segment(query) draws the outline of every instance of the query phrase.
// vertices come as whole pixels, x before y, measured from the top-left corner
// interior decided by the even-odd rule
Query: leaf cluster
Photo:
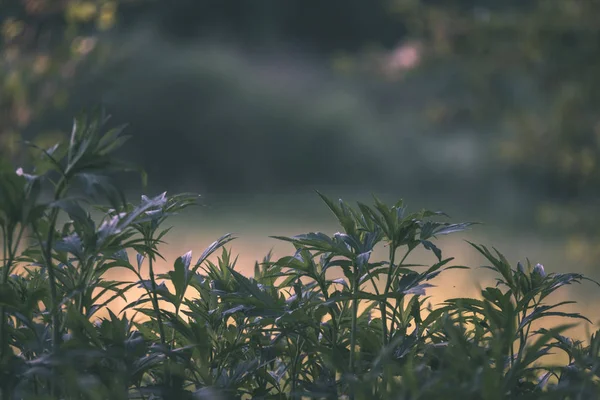
[[[294,253],[274,260],[271,254],[255,264],[252,278],[240,273],[236,260],[225,246],[235,237],[227,233],[205,249],[195,261],[191,251],[175,259],[172,269],[159,274],[156,263],[163,258],[158,249],[169,229],[164,226],[169,217],[195,204],[197,196],[189,194],[142,196],[138,204],[127,203],[122,192],[108,179],[113,172],[129,168],[112,159],[112,152],[126,140],[121,129],[105,130],[106,118],[101,114],[76,119],[69,142],[43,149],[27,168],[0,170],[0,224],[3,240],[3,258],[0,270],[0,387],[2,399],[30,398],[91,399],[275,399],[302,398],[337,399],[505,399],[585,399],[599,396],[600,339],[597,331],[587,344],[562,335],[571,325],[551,326],[544,322],[548,316],[587,320],[580,314],[560,311],[559,307],[571,302],[549,303],[548,297],[561,287],[588,279],[580,274],[546,273],[542,264],[512,267],[503,255],[478,244],[471,245],[482,254],[497,277],[498,286],[482,289],[480,298],[452,298],[433,308],[426,295],[438,275],[456,266],[435,243],[436,237],[468,229],[473,224],[443,222],[444,213],[428,211],[409,212],[402,200],[390,206],[375,198],[372,205],[360,203],[354,208],[340,200],[336,202],[318,193],[339,223],[341,231],[331,235],[315,232],[289,237],[274,237],[293,245]],[[406,258],[419,247],[432,253],[436,262],[429,266],[409,264]],[[545,359],[555,351],[567,354],[567,364],[551,364]],[[134,279],[108,280],[108,272],[127,271]],[[384,260],[374,260],[374,251],[383,245],[389,253]],[[127,304],[120,310],[115,307],[116,298]],[[91,211],[101,212],[101,218],[93,218]]]

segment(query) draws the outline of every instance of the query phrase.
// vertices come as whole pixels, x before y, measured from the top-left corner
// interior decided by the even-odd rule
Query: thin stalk
[[[170,343],[174,343],[175,341],[176,335],[176,331],[177,330],[173,329],[170,341]],[[175,308],[175,317],[177,318],[179,313],[180,305],[182,304],[177,304]]]
[[[297,342],[296,353],[294,356],[294,360],[292,364],[292,383],[291,390],[292,398],[296,398],[297,396],[297,375],[298,365],[297,365],[299,361],[301,352],[301,347],[299,335],[298,334]]]
[[[185,298],[185,294],[188,288],[187,282],[180,296],[178,297],[177,302],[175,305],[175,317],[178,318],[181,307],[183,304]],[[176,335],[176,331],[174,328],[172,334],[170,343],[174,343]]]
[[[2,226],[3,242],[3,262],[4,266],[1,283],[3,284],[7,282],[10,268],[12,264],[11,246],[12,238],[12,232],[8,234],[4,226]],[[0,360],[3,360],[5,355],[8,351],[9,345],[8,339],[5,339],[6,321],[5,322],[6,312],[4,305],[0,309]],[[1,390],[2,398],[8,399],[11,395],[8,385],[2,385],[2,392]]]
[[[517,356],[518,361],[522,358],[523,352],[525,349],[526,343],[529,336],[529,334],[531,326],[531,321],[527,326],[527,327],[524,333],[522,328],[520,331],[520,339],[519,348]],[[527,315],[527,312],[529,308],[527,304],[523,312],[523,319],[525,319]],[[534,303],[532,308],[535,310],[535,309],[539,304],[540,303],[535,300],[533,300],[533,304]]]
[[[52,261],[52,248],[55,228],[59,212],[59,208],[55,207],[52,211],[50,217],[50,222],[45,247],[36,228],[36,233],[41,246],[43,246],[42,253],[47,266],[51,299],[51,314],[53,326],[52,337],[52,346],[53,352],[56,350],[60,342],[60,327],[59,320],[56,278],[54,272],[54,267]],[[67,181],[64,176],[59,182],[55,193],[54,200],[56,201],[60,199],[67,187]]]
[[[396,299],[396,307],[394,307],[393,312],[392,318],[390,322],[390,332],[392,335],[395,328],[396,320],[396,316],[398,311],[397,303],[399,302]],[[411,253],[412,249],[409,249],[405,254],[398,265],[397,268],[399,268],[403,265],[407,258],[410,253]],[[393,274],[393,279],[397,278],[398,275],[395,271]],[[387,292],[389,289],[387,289],[386,294]]]
[[[4,247],[3,251],[4,255],[3,259],[5,268],[3,270],[2,279],[1,283],[7,283],[9,278],[12,266],[15,261],[18,248],[20,243],[25,229],[24,225],[21,224],[19,231],[15,239],[13,239],[12,234],[8,234],[3,227],[3,235],[5,238],[4,242]]]
[[[515,360],[514,341],[510,347],[510,363],[511,369],[514,364]],[[522,318],[525,318],[526,314],[526,311],[522,311],[523,316],[521,318],[521,315],[517,314],[517,326],[518,328],[521,324]],[[521,328],[518,333],[519,333],[519,350],[521,346],[521,344],[524,340],[523,332]]]
[[[149,275],[151,283],[152,291],[152,297],[151,295],[154,310],[156,315],[158,326],[161,344],[166,347],[166,337],[163,325],[162,318],[158,302],[157,287],[155,277],[153,265],[153,254],[149,254]],[[170,373],[167,369],[165,372],[165,378],[167,386],[170,386]]]
[[[183,299],[184,293],[185,295],[185,289],[183,295],[182,293],[182,298],[180,298],[175,306],[175,318],[178,318],[179,312]],[[176,335],[176,329],[173,327],[171,338],[171,339],[168,345],[170,349],[171,347],[175,341]],[[167,361],[169,367],[169,371],[170,371],[171,361],[170,357]],[[170,375],[166,378],[170,381]]]
[[[149,260],[149,275],[151,283],[152,291],[152,301],[155,313],[156,313],[158,326],[159,326],[159,332],[160,336],[161,344],[166,345],[166,337],[163,326],[162,321],[162,317],[160,313],[160,310],[158,302],[157,288],[153,266],[153,257],[154,256],[150,255]]]
[[[384,295],[388,294],[390,286],[391,286],[394,267],[396,248],[395,242],[391,242],[389,249],[389,266],[387,276],[386,287],[385,285]],[[387,311],[387,302],[385,298],[380,304],[382,326],[383,340],[383,346],[386,346],[388,342]]]
[[[7,260],[8,256],[8,241],[7,243],[8,238],[8,234],[4,225],[1,225],[2,229],[3,245],[3,262],[5,262]]]
[[[358,299],[359,281],[360,277],[356,270],[352,290],[352,296],[353,300],[352,309],[351,333],[350,344],[350,354],[349,369],[351,374],[354,374],[355,370],[355,363],[356,331],[357,327],[358,307]],[[354,400],[354,395],[352,392],[350,395],[350,400]]]
[[[375,292],[376,296],[380,296],[381,293],[380,292],[376,282],[375,281],[375,277],[374,277],[369,269],[367,269],[367,274]]]
[[[81,271],[82,271],[78,277],[78,286],[87,289],[89,280],[86,271],[90,271],[93,266],[92,261],[88,258],[86,258],[86,262],[79,258],[79,263]],[[77,308],[80,314],[84,315],[84,303],[83,298],[84,294],[83,289],[76,297]]]
[[[3,224],[2,228],[3,242],[3,270],[2,279],[0,282],[2,285],[8,281],[9,272],[12,262],[12,257],[10,253],[12,238],[12,232],[9,234]],[[6,319],[6,311],[4,305],[0,309],[0,360],[4,359],[5,352],[7,352],[8,346],[8,340],[5,340]]]
[[[522,318],[526,317],[526,313],[527,305],[529,304],[525,304],[525,308],[522,312],[522,317],[520,313],[517,313],[517,327],[521,326]],[[514,347],[514,339],[510,347],[510,364],[509,362],[511,369],[513,365],[515,357]],[[513,293],[515,300],[515,306],[519,304],[520,298],[520,294],[517,290]],[[521,341],[523,340],[522,331],[523,330],[519,330],[519,337]]]
[[[330,341],[333,346],[337,346],[337,336],[339,328],[339,326],[337,318],[335,313],[333,309],[329,310],[329,314],[331,317],[332,324],[333,328],[332,337]],[[319,283],[321,287],[321,291],[323,294],[325,301],[325,302],[329,301],[329,294],[328,294],[326,286]],[[319,331],[323,332],[320,328],[319,326]],[[326,338],[326,335],[322,336]]]
[[[50,302],[52,326],[52,340],[51,344],[53,353],[55,353],[60,343],[60,329],[57,287],[54,266],[52,260],[52,249],[56,223],[58,218],[59,208],[55,206],[50,214],[48,230],[46,242],[43,241],[39,230],[35,222],[33,225],[34,232],[42,251],[42,256],[46,265],[50,290]],[[67,188],[67,178],[63,175],[56,188],[54,201],[60,200]],[[56,385],[51,379],[50,386],[51,395],[55,395]]]

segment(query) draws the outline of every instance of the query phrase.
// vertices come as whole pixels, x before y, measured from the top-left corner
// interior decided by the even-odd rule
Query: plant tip
[[[536,264],[533,270],[533,273],[537,274],[542,277],[546,277],[546,273],[543,265],[538,263],[539,264]]]

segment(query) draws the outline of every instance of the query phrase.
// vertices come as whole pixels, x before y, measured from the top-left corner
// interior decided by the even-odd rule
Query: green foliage
[[[393,0],[394,10],[399,19],[406,22],[411,39],[419,41],[424,48],[422,66],[425,75],[450,74],[454,83],[447,96],[431,104],[443,127],[453,122],[502,127],[500,153],[505,162],[516,171],[516,177],[534,183],[542,181],[553,196],[568,198],[589,193],[591,186],[598,183],[599,146],[598,87],[600,83],[595,72],[600,62],[596,48],[600,41],[596,21],[600,6],[598,0],[542,0],[520,1],[458,0],[451,1]]]
[[[5,0],[0,3],[0,84],[2,88],[0,96],[0,109],[2,113],[2,120],[0,124],[0,155],[5,157],[14,156],[21,136],[39,116],[48,111],[61,109],[67,105],[74,80],[90,63],[101,64],[107,48],[101,37],[116,24],[119,14],[118,6],[130,4],[131,0],[69,0],[58,2],[47,0],[24,1],[16,0]],[[58,133],[51,131],[36,139],[40,142],[54,141]]]
[[[559,311],[559,307],[570,302],[547,303],[548,297],[561,287],[587,279],[579,274],[547,274],[541,264],[512,267],[502,254],[473,243],[498,277],[498,286],[482,289],[480,298],[453,298],[434,308],[427,301],[426,292],[434,278],[455,266],[434,243],[437,236],[463,231],[473,224],[441,222],[442,213],[425,210],[409,213],[402,200],[390,206],[375,198],[372,205],[360,203],[355,208],[319,194],[340,224],[341,231],[332,235],[316,232],[278,239],[294,245],[294,254],[273,260],[270,254],[255,265],[253,278],[242,275],[226,246],[234,238],[228,233],[206,248],[194,263],[191,251],[176,259],[172,270],[157,275],[155,262],[162,257],[157,248],[170,229],[163,226],[169,217],[196,203],[192,194],[143,196],[138,204],[129,204],[107,177],[124,168],[111,154],[125,141],[120,129],[105,131],[106,118],[100,114],[77,118],[69,141],[38,151],[39,157],[16,172],[3,166],[0,184],[0,223],[3,239],[3,260],[0,272],[0,388],[3,399],[29,398],[152,399],[240,398],[465,399],[594,399],[599,393],[600,341],[596,332],[587,345],[561,335],[570,325],[533,327],[551,316],[585,320],[584,315]],[[432,253],[437,261],[431,266],[408,265],[407,257],[419,247]],[[123,268],[135,276],[133,281],[106,279],[106,273]],[[550,364],[543,358],[557,349],[567,354],[567,364]],[[378,261],[371,258],[375,249],[382,245],[388,248],[388,258]],[[120,297],[128,303],[122,310],[116,310],[112,301]],[[103,213],[99,221],[90,215],[93,206]],[[143,293],[132,299],[135,287]]]
[[[4,0],[0,5],[0,108],[3,118],[0,128],[0,151],[13,150],[18,137],[34,122],[71,102],[78,104],[73,87],[79,71],[101,71],[109,52],[117,49],[103,32],[121,21],[123,30],[150,18],[157,23],[151,29],[179,38],[214,37],[215,32],[243,43],[244,48],[278,42],[291,43],[328,57],[340,58],[342,66],[364,49],[367,59],[353,64],[373,64],[373,59],[394,59],[396,46],[416,44],[417,60],[412,67],[422,79],[406,86],[394,86],[392,91],[412,93],[407,102],[414,104],[417,97],[427,97],[418,109],[426,109],[434,122],[439,122],[445,133],[457,120],[461,128],[477,126],[479,131],[493,131],[500,144],[499,154],[516,173],[513,177],[532,183],[556,196],[570,198],[588,191],[600,181],[597,165],[599,156],[598,81],[596,72],[600,61],[595,50],[599,41],[596,19],[600,4],[597,0],[541,0],[517,1],[465,0],[441,1],[417,0],[331,1],[319,8],[307,6],[305,1],[295,0],[284,3],[272,0],[241,5],[234,1],[222,1],[215,5],[205,1],[156,2],[124,0],[65,0],[58,3],[47,0],[26,1]],[[403,97],[377,86],[367,91],[380,93],[385,105],[404,103]],[[350,128],[326,121],[318,123],[327,135]],[[273,124],[270,104],[266,110],[252,108],[247,114],[265,113],[267,124],[257,117],[261,125]],[[239,131],[239,126],[219,120],[219,131]],[[235,71],[226,81],[236,82],[250,79]],[[208,97],[208,104],[218,104],[222,88]],[[299,115],[303,104],[295,103],[289,115]],[[248,93],[226,95],[225,103],[230,104],[233,96],[243,99]],[[268,143],[278,142],[279,126]],[[153,43],[141,45],[158,51],[155,37]],[[104,86],[113,76],[104,76],[100,85]],[[436,82],[436,91],[428,90],[429,82]],[[251,103],[258,103],[252,87]],[[131,102],[138,108],[140,101],[132,97]],[[144,71],[149,61],[140,59]],[[188,131],[191,119],[182,123]],[[166,118],[161,115],[148,126]],[[168,70],[169,77],[181,71]],[[340,57],[335,57],[338,51],[348,52]],[[88,81],[81,90],[89,92]],[[323,109],[332,101],[325,98]],[[205,117],[200,125],[207,130]],[[185,89],[175,85],[175,93]]]

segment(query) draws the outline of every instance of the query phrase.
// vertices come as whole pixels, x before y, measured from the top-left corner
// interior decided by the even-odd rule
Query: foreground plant
[[[137,205],[127,203],[122,192],[108,179],[112,173],[131,169],[111,157],[113,153],[126,139],[120,129],[104,130],[106,118],[102,115],[77,119],[69,142],[36,151],[39,156],[20,169],[4,165],[0,171],[0,224],[3,240],[3,259],[0,272],[0,384],[2,399],[32,398],[151,399],[233,398],[282,399],[294,398],[355,399],[496,399],[513,398],[584,399],[599,397],[600,342],[596,331],[588,345],[561,335],[568,326],[543,326],[546,316],[586,319],[577,313],[564,313],[557,308],[570,302],[547,304],[546,299],[560,287],[587,279],[579,274],[546,274],[541,265],[513,268],[500,253],[492,254],[485,246],[472,245],[489,261],[500,286],[482,289],[481,298],[450,299],[433,309],[425,293],[439,273],[458,267],[433,243],[438,236],[462,231],[473,224],[442,222],[443,213],[427,211],[409,213],[402,201],[390,206],[375,198],[374,205],[337,203],[319,194],[340,225],[342,231],[331,235],[316,233],[276,238],[294,245],[294,254],[273,261],[271,254],[255,265],[253,278],[238,273],[235,259],[224,246],[235,238],[228,234],[211,244],[194,262],[192,252],[181,255],[167,273],[157,273],[157,262],[165,261],[158,250],[170,228],[163,227],[170,216],[195,204],[197,196],[191,194],[143,196]],[[408,264],[408,257],[419,247],[431,252],[437,261],[431,266]],[[566,352],[568,365],[550,365],[543,358],[553,351]],[[108,280],[106,274],[121,268],[131,273],[133,280]],[[372,254],[380,246],[387,247],[387,258],[375,261]],[[118,311],[113,300],[123,299],[127,305]]]

